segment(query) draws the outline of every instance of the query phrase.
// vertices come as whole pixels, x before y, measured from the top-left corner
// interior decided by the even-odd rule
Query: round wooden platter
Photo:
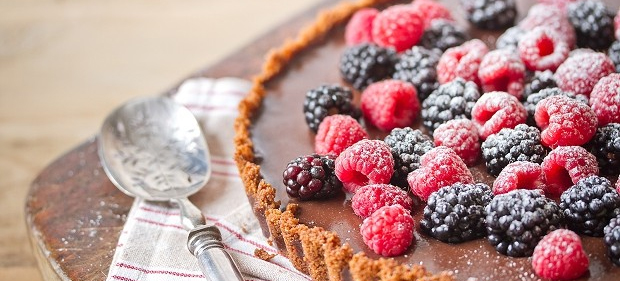
[[[97,152],[97,139],[93,137],[54,161],[39,174],[32,184],[26,199],[25,212],[31,242],[41,270],[45,280],[105,280],[113,257],[117,242],[134,199],[117,190],[109,180],[102,169]],[[264,57],[272,47],[277,46],[287,38],[293,37],[300,28],[312,21],[318,11],[334,4],[336,0],[325,0],[316,6],[291,19],[237,52],[216,64],[194,74],[189,77],[236,77],[248,79],[260,70]],[[176,85],[162,94],[168,94],[179,86]],[[201,208],[201,201],[189,198]],[[200,198],[200,192],[192,197]]]

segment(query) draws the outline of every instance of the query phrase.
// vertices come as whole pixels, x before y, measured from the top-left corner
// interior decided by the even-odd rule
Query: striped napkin
[[[310,280],[310,278],[296,270],[287,258],[277,254],[277,250],[268,244],[246,198],[243,186],[232,158],[234,153],[233,140],[234,135],[233,123],[237,113],[237,105],[249,90],[252,85],[247,81],[234,78],[211,79],[207,78],[196,78],[185,81],[173,96],[174,100],[190,109],[202,125],[212,158],[212,176],[206,186],[196,194],[190,197],[190,201],[199,202],[206,217],[207,223],[214,224],[220,229],[225,247],[239,266],[246,280]],[[119,239],[115,254],[107,277],[108,281],[118,280],[125,281],[145,281],[206,280],[195,258],[186,247],[188,232],[181,224],[179,207],[171,203],[151,202],[135,199]],[[259,258],[254,254],[257,249],[267,256],[275,255],[267,261]]]

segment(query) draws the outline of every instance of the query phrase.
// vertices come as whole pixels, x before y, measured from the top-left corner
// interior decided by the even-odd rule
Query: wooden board
[[[134,199],[119,191],[108,179],[101,167],[97,153],[97,139],[93,137],[56,160],[43,170],[32,183],[26,200],[25,213],[30,239],[42,273],[46,280],[105,280],[115,251],[116,245],[132,203]],[[335,0],[326,0],[261,37],[251,44],[218,63],[190,76],[219,77],[233,76],[248,79],[260,70],[264,57],[272,47],[280,45],[285,39],[294,36],[299,29],[311,22],[318,11],[335,3]],[[171,93],[179,85],[175,86],[161,94]],[[191,200],[200,207],[200,200]],[[200,192],[194,196],[200,198]]]

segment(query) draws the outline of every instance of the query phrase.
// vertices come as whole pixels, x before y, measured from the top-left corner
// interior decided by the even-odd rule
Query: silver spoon
[[[128,195],[154,201],[174,201],[180,206],[182,223],[189,232],[187,245],[191,253],[197,257],[203,272],[208,280],[243,280],[242,276],[230,255],[224,248],[219,230],[213,225],[207,226],[202,212],[186,198],[203,187],[209,179],[211,171],[209,151],[198,123],[190,111],[166,97],[150,97],[133,100],[113,111],[104,121],[98,139],[98,152],[105,172],[115,186]]]

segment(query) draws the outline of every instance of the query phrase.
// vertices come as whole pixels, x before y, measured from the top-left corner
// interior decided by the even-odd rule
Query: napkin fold
[[[234,78],[194,78],[184,82],[172,97],[177,102],[187,107],[198,119],[202,127],[211,153],[212,167],[211,179],[203,189],[191,197],[191,201],[200,202],[208,224],[214,224],[220,229],[225,247],[238,265],[246,280],[310,280],[310,278],[296,270],[288,259],[278,254],[277,250],[268,244],[246,198],[245,192],[233,159],[234,150],[233,141],[234,134],[233,125],[237,112],[237,105],[251,87],[250,81]],[[120,236],[106,281],[145,281],[206,280],[205,276],[202,272],[196,259],[186,247],[188,232],[182,225],[178,206],[168,202],[152,202],[136,199],[132,206]],[[275,257],[265,261],[255,256],[255,249],[259,249]]]

